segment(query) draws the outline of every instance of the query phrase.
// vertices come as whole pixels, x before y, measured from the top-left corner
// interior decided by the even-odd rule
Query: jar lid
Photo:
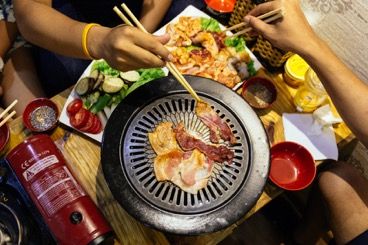
[[[294,54],[286,61],[285,67],[285,71],[292,79],[297,80],[304,80],[305,73],[306,73],[309,68],[309,66],[306,61],[305,61],[299,56],[300,55]]]

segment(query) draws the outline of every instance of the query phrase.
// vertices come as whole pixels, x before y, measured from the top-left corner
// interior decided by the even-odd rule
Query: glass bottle
[[[327,98],[327,93],[318,77],[314,71],[310,67],[305,75],[305,80],[304,85],[300,86],[295,95],[294,99],[294,103],[298,112],[312,112],[325,102]]]

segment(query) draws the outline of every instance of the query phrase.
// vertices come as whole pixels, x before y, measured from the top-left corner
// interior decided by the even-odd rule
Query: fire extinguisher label
[[[35,175],[44,169],[54,164],[59,162],[56,156],[55,155],[51,155],[49,156],[44,157],[46,158],[41,159],[36,162],[31,166],[23,172],[23,176],[27,182],[28,181],[31,180]]]
[[[51,216],[66,205],[81,197],[86,195],[69,171],[65,166],[60,166],[43,174],[37,178],[35,180],[31,185],[32,192],[37,199],[44,210],[49,216]]]

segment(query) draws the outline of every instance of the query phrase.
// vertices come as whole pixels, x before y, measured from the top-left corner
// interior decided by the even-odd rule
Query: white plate
[[[169,23],[174,23],[178,21],[181,16],[205,17],[209,18],[210,16],[198,9],[191,5],[190,5],[177,16]],[[63,108],[59,118],[60,122],[72,128],[73,128],[70,124],[66,109],[68,104],[73,100],[80,97],[76,93],[74,87],[68,98]],[[246,49],[254,63],[254,68],[258,71],[262,66],[252,52],[247,48]],[[93,134],[82,132],[80,132],[97,141],[100,142],[102,141],[103,130],[98,134]],[[108,115],[104,113],[99,113],[99,117],[104,127],[106,124],[108,117]],[[86,69],[78,80],[78,82],[81,78],[89,75],[93,62],[86,68]],[[154,33],[156,35],[160,35],[165,34],[166,25]],[[236,85],[232,90],[237,90],[242,84],[242,82]],[[226,28],[220,24],[220,27],[222,30]],[[108,113],[111,115],[114,108]],[[165,69],[165,74],[168,71]],[[228,34],[231,35],[231,33]]]

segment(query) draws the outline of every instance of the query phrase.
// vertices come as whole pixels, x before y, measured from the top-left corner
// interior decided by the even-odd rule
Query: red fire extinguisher
[[[36,135],[27,139],[11,151],[5,158],[15,173],[34,203],[37,207],[58,243],[63,245],[82,244],[109,244],[113,243],[113,237],[111,229],[101,213],[91,199],[77,182],[66,165],[65,159],[52,140],[48,135]]]

